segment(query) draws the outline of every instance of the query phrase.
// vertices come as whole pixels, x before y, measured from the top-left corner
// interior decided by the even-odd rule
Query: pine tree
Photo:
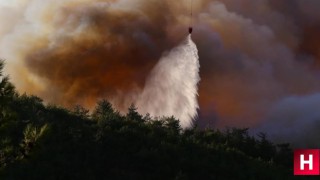
[[[9,82],[9,77],[7,76],[3,76],[4,61],[2,60],[0,60],[0,118],[1,118],[6,115],[5,111],[6,107],[10,101],[11,101],[15,94],[15,89],[13,85]]]
[[[97,106],[94,111],[92,115],[93,119],[97,120],[97,121],[110,119],[115,113],[115,110],[113,108],[111,103],[106,100],[103,100],[99,101]]]
[[[139,121],[137,122],[142,122],[144,121],[142,117],[142,115],[140,115],[137,111],[137,110],[136,106],[133,104],[132,103],[128,109],[128,112],[126,116],[128,120]]]

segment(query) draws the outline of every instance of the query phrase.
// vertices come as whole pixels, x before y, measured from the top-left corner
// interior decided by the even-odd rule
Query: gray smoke
[[[276,103],[272,108],[265,122],[258,130],[262,131],[267,132],[271,139],[279,143],[289,142],[293,144],[296,148],[320,148],[320,93],[311,95],[303,96],[294,96],[285,98]]]

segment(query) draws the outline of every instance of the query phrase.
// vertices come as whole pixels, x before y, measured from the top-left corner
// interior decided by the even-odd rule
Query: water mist
[[[144,90],[140,95],[136,103],[140,113],[149,113],[153,116],[174,116],[180,120],[180,124],[183,129],[192,126],[194,118],[197,116],[197,110],[199,107],[197,98],[198,94],[198,84],[200,80],[199,71],[200,66],[199,63],[198,51],[196,46],[189,35],[182,43],[168,52],[164,53],[162,57],[152,71],[146,82]]]

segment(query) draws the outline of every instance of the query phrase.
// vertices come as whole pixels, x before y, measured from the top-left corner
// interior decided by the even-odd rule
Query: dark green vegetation
[[[223,132],[216,130],[201,130],[195,127],[188,130],[181,130],[178,120],[173,117],[165,117],[156,119],[138,114],[135,107],[131,106],[126,115],[122,115],[113,108],[110,103],[104,100],[100,101],[92,113],[79,106],[72,110],[50,105],[44,105],[41,99],[35,96],[19,95],[7,78],[0,73],[0,179],[37,179],[41,180],[72,179],[217,179],[292,179],[292,151],[288,144],[275,145],[268,141],[262,132],[257,139],[248,135],[248,129],[231,129]],[[3,62],[0,62],[0,69],[3,69]]]

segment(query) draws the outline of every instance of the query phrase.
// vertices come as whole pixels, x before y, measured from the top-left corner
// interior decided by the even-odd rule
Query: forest
[[[262,132],[254,136],[250,136],[247,129],[230,128],[225,130],[211,129],[203,129],[196,127],[184,130],[180,127],[179,122],[175,117],[152,117],[148,114],[144,115],[139,114],[135,106],[131,104],[126,114],[122,114],[118,111],[106,100],[100,100],[92,112],[80,106],[69,109],[55,105],[44,103],[40,97],[18,93],[8,76],[3,75],[4,61],[0,61],[0,179],[18,180],[23,179],[55,180],[60,179],[175,179],[225,179],[229,180],[236,179],[298,179],[293,176],[293,151],[290,144],[274,144],[267,139],[267,135]]]

